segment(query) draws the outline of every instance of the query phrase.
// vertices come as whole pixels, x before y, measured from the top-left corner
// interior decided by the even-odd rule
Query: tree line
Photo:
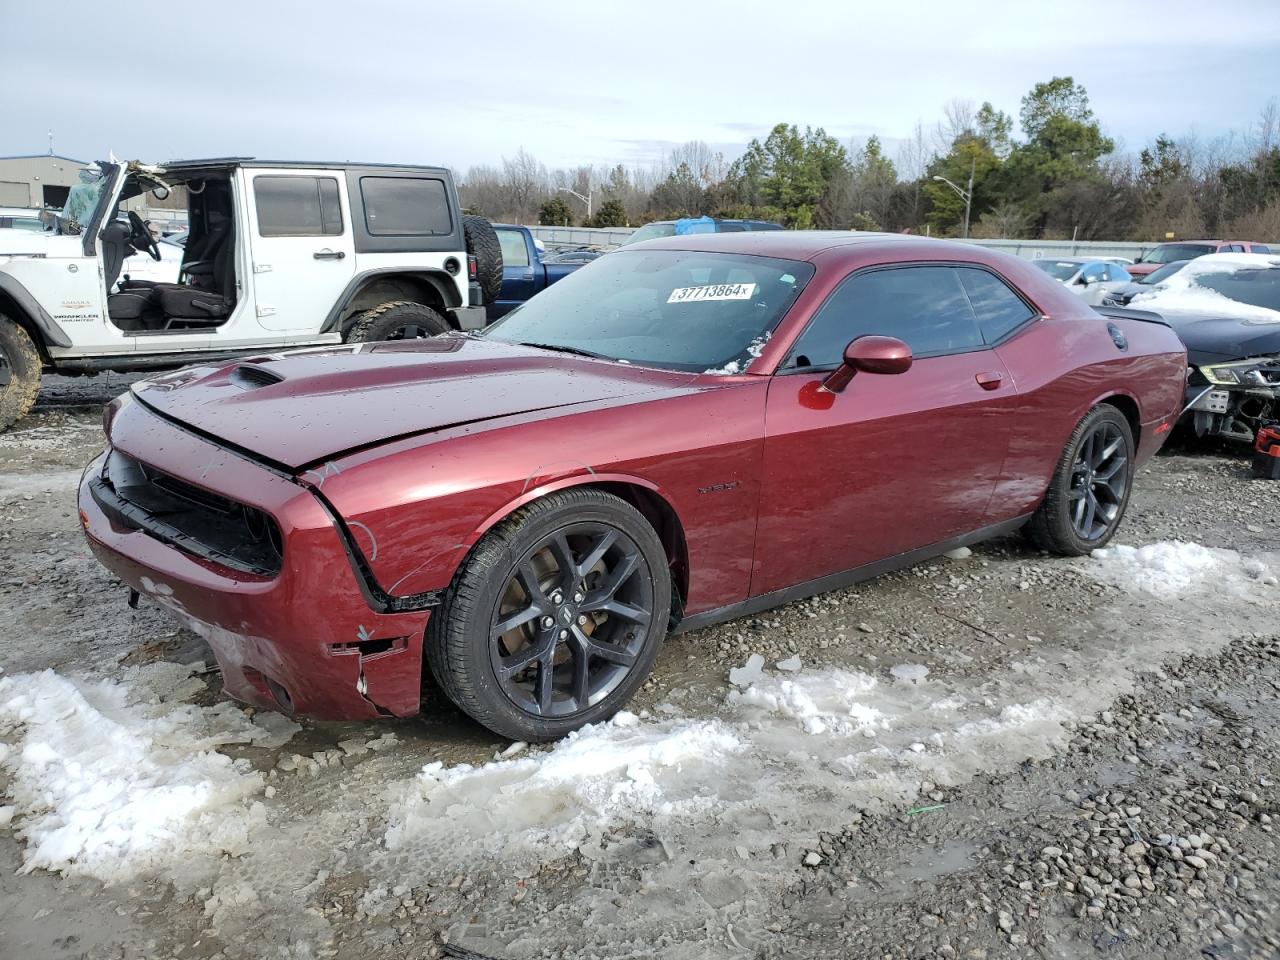
[[[459,182],[460,197],[467,210],[498,220],[549,225],[637,226],[650,221],[700,215],[774,220],[792,228],[883,230],[958,237],[965,230],[965,193],[970,193],[970,237],[1150,241],[1203,235],[1280,242],[1280,110],[1272,100],[1250,130],[1209,140],[1161,135],[1135,153],[1117,148],[1092,111],[1086,89],[1068,75],[1037,84],[1020,101],[1017,138],[1013,117],[988,102],[951,101],[932,130],[919,123],[891,160],[876,137],[844,145],[823,130],[781,123],[731,161],[698,140],[679,146],[653,168],[584,166],[550,170],[523,149],[499,166],[473,166]],[[593,200],[589,217],[581,197]]]

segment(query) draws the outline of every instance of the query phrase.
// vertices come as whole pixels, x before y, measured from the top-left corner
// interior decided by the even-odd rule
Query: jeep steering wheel
[[[161,254],[156,240],[145,223],[135,211],[130,210],[127,213],[131,229],[130,241],[135,248],[146,252],[156,261],[161,261]]]

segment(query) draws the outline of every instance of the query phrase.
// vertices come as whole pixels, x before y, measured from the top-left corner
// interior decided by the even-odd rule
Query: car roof
[[[1220,239],[1186,239],[1182,240],[1163,241],[1157,246],[1193,244],[1221,244],[1231,242]],[[1249,241],[1233,241],[1236,242],[1251,242]]]
[[[410,170],[442,173],[447,171],[443,167],[394,163],[383,163],[344,161],[302,161],[296,160],[282,161],[264,160],[252,157],[224,157],[218,158],[169,160],[158,165],[165,171],[175,172],[228,167],[323,169],[370,168],[389,170]]]
[[[954,251],[957,241],[933,239],[912,235],[846,231],[782,231],[721,232],[701,233],[655,239],[628,245],[621,250],[631,251],[659,249],[734,253],[797,260],[809,260],[828,250],[843,248],[855,248],[860,252],[911,245],[915,249],[936,249],[940,257],[947,257],[947,251]],[[968,247],[973,251],[982,248]]]

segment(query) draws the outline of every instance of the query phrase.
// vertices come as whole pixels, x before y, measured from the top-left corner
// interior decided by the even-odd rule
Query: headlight
[[[1269,387],[1280,386],[1280,358],[1253,358],[1253,359],[1200,367],[1200,371],[1210,383],[1221,385],[1243,385]]]

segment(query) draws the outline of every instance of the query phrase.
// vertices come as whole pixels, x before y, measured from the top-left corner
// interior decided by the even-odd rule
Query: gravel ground
[[[405,822],[427,763],[437,780],[489,762],[508,746],[434,700],[420,719],[379,724],[305,724],[282,745],[229,744],[219,749],[262,781],[241,848],[205,851],[103,873],[28,868],[27,810],[0,829],[0,956],[50,958],[434,957],[459,945],[492,957],[1214,957],[1272,957],[1280,954],[1280,849],[1273,831],[1280,816],[1279,593],[1280,484],[1251,480],[1240,450],[1195,448],[1162,455],[1141,474],[1119,541],[1133,545],[1179,539],[1239,552],[1217,576],[1156,596],[1109,582],[1089,562],[1045,557],[1010,537],[862,585],[669,641],[635,705],[638,729],[729,731],[751,745],[699,780],[693,759],[681,804],[634,806],[567,842],[534,841],[512,821],[478,819],[464,792],[405,842],[388,825]],[[38,410],[0,439],[0,603],[11,626],[0,665],[19,687],[49,668],[68,678],[142,678],[170,663],[204,663],[203,645],[153,607],[126,608],[123,588],[93,562],[78,530],[72,492],[81,467],[101,446],[97,414],[89,411],[124,385],[98,378],[48,383]],[[845,675],[880,684],[866,696],[896,718],[884,732],[797,732],[732,691],[728,673],[754,655],[803,664],[797,673],[765,666],[767,683]],[[232,709],[238,722],[265,722],[222,698],[215,673],[197,672],[171,698],[204,718]],[[530,824],[570,817],[599,799],[570,785],[541,795]],[[0,741],[22,748],[23,723],[0,724]],[[520,754],[511,770],[556,756],[549,746]],[[13,762],[0,770],[0,794],[17,790]],[[529,786],[512,780],[493,796]],[[1023,707],[1038,716],[1009,721]]]

